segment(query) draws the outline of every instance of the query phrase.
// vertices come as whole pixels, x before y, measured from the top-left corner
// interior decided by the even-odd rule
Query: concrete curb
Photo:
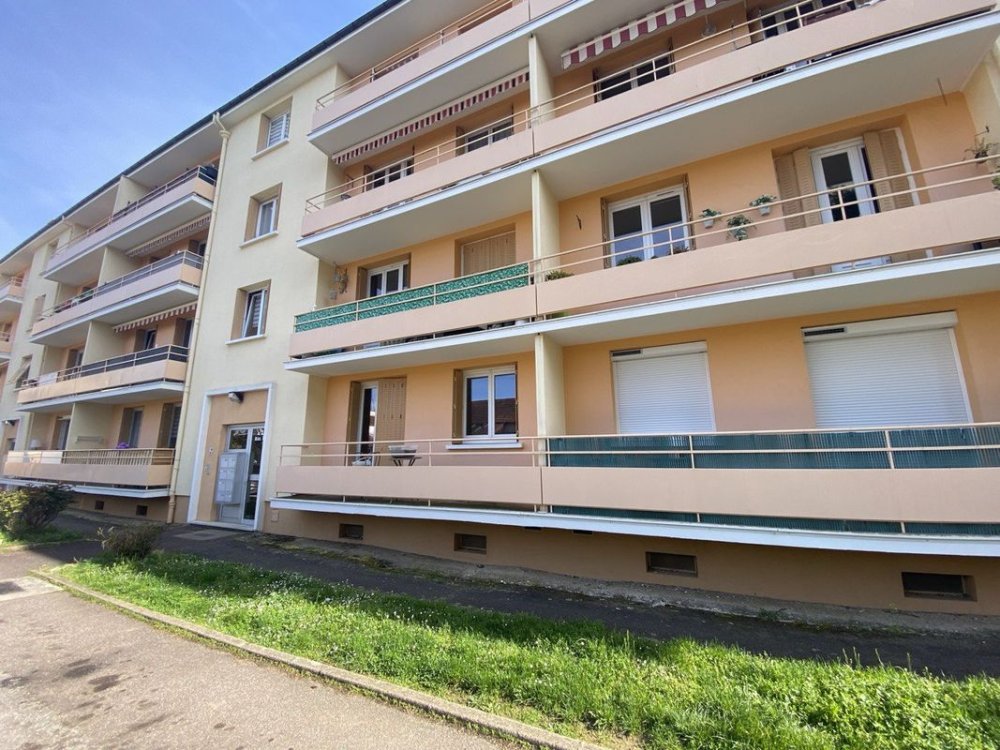
[[[177,618],[156,612],[101,593],[49,572],[33,571],[33,575],[81,597],[101,602],[136,617],[175,628],[249,655],[291,668],[305,674],[317,676],[376,696],[391,702],[407,705],[425,713],[474,727],[484,733],[512,740],[548,750],[607,750],[602,747],[584,741],[571,739],[515,720],[498,716],[404,687],[259,645]]]

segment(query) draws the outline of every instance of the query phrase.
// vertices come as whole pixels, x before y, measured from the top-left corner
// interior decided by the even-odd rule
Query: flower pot
[[[768,216],[771,212],[772,206],[766,204],[758,206],[758,210],[761,216]]]
[[[710,229],[714,226],[715,220],[714,218],[707,218],[703,220],[703,225],[705,229]]]

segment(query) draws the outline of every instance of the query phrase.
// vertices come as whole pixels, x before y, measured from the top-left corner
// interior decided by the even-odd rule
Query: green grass
[[[0,528],[0,549],[10,547],[63,542],[77,539],[81,536],[75,532],[67,531],[52,527],[48,527],[37,531],[31,531],[15,536]]]
[[[392,681],[571,735],[632,748],[748,748],[967,749],[1000,747],[1000,681],[982,677],[953,682],[892,667],[862,668],[846,662],[834,664],[756,656],[736,649],[681,640],[661,642],[631,637],[589,622],[554,622],[526,615],[508,615],[333,585],[293,574],[281,574],[188,556],[157,553],[146,561],[113,563],[87,562],[61,568],[61,574],[100,591],[267,646]]]

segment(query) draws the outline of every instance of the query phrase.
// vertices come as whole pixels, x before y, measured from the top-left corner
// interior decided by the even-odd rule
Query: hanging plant
[[[719,216],[722,212],[718,210],[710,208],[705,208],[698,216],[703,220],[703,224],[706,229],[710,229],[714,225],[715,217]]]
[[[729,235],[739,242],[749,238],[749,229],[752,224],[751,220],[743,214],[739,214],[731,217],[726,221],[729,228]]]
[[[771,206],[769,204],[777,200],[777,196],[767,194],[763,194],[752,200],[749,204],[750,207],[754,207],[758,209],[761,216],[765,216],[769,214],[771,210]]]

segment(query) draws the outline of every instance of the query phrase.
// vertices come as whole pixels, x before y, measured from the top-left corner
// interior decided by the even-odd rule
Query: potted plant
[[[992,177],[992,184],[996,190],[1000,190],[1000,170]]]
[[[986,141],[984,136],[981,135],[976,138],[972,147],[965,149],[965,153],[969,155],[973,160],[983,160],[996,155],[1000,154],[1000,144],[994,142]],[[979,162],[983,164],[989,162]]]
[[[722,212],[718,210],[710,208],[706,208],[698,215],[703,221],[703,225],[705,229],[710,229],[714,225],[715,217],[719,216]]]
[[[726,221],[729,228],[729,233],[736,241],[742,241],[749,238],[749,228],[752,224],[751,220],[743,214],[739,214],[731,217]]]
[[[769,204],[777,200],[777,196],[766,194],[762,194],[750,202],[748,206],[757,208],[761,216],[768,216],[772,208]]]
[[[561,269],[556,269],[546,273],[545,280],[550,281],[570,277],[574,275],[572,273]]]
[[[616,264],[616,266],[622,266],[640,262],[644,259],[641,256],[631,255],[619,260]]]

